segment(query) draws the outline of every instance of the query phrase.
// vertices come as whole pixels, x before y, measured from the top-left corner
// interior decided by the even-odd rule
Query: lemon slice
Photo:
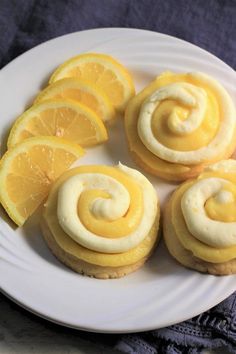
[[[110,101],[107,96],[102,90],[94,84],[83,81],[77,79],[72,77],[59,80],[53,83],[40,92],[36,99],[34,103],[38,103],[44,101],[48,99],[54,99],[56,98],[65,99],[69,98],[81,103],[91,109],[105,122],[112,120],[115,116],[115,111]]]
[[[131,97],[135,95],[134,83],[130,74],[126,68],[111,56],[97,53],[85,53],[72,58],[60,65],[50,78],[49,83],[52,83],[63,78],[74,77],[94,83],[105,92],[111,102],[118,111],[123,111]]]
[[[8,148],[28,138],[35,136],[55,136],[64,138],[77,143],[84,147],[98,144],[107,140],[107,131],[101,119],[91,110],[85,106],[72,100],[53,99],[55,100],[50,100],[44,101],[33,106],[22,114],[15,122],[10,132],[8,140]]]
[[[56,179],[66,170],[79,158],[84,154],[83,149],[77,144],[71,143],[63,139],[55,137],[33,137],[22,142],[16,145],[5,153],[0,162],[0,201],[11,219],[19,226],[23,225],[27,219],[37,208],[48,195],[52,182]]]

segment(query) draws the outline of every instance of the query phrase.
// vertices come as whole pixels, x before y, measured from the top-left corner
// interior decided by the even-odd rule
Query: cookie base
[[[178,239],[173,226],[171,222],[171,202],[169,201],[166,205],[164,209],[163,218],[163,234],[165,242],[170,254],[180,263],[184,266],[188,268],[196,270],[203,273],[208,273],[214,275],[225,275],[236,274],[236,259],[231,260],[226,262],[218,263],[211,263],[200,259],[194,256],[192,252],[184,248]]]
[[[41,222],[41,227],[44,238],[48,246],[52,252],[58,259],[60,261],[73,270],[78,273],[92,277],[100,279],[110,279],[119,278],[124,276],[135,271],[141,267],[148,259],[155,248],[160,238],[159,231],[157,235],[156,241],[154,245],[147,256],[141,259],[133,264],[123,266],[115,267],[107,267],[101,266],[94,264],[89,263],[82,260],[63,249],[56,241],[52,233],[49,228],[45,219],[43,218]],[[156,227],[158,222],[158,216],[154,223],[153,227]]]

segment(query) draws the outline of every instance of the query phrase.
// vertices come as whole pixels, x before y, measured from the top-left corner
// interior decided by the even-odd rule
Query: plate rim
[[[215,55],[207,50],[193,43],[183,39],[167,34],[150,30],[136,28],[130,27],[129,28],[123,27],[103,27],[99,28],[93,28],[64,34],[52,38],[42,42],[20,54],[14,58],[14,59],[7,63],[1,68],[0,69],[0,79],[1,77],[2,71],[3,71],[20,59],[23,56],[27,55],[33,51],[37,51],[39,47],[45,46],[57,40],[60,40],[67,37],[74,36],[78,35],[82,33],[89,33],[101,31],[115,31],[123,31],[138,32],[149,33],[161,36],[170,38],[192,46],[204,52],[218,60],[223,65],[228,67],[228,69],[232,70],[235,74],[236,72],[231,66]]]
[[[2,75],[2,74],[10,68],[11,70],[11,65],[15,65],[20,58],[30,54],[42,47],[50,45],[51,43],[64,38],[64,37],[68,37],[81,35],[81,33],[109,31],[112,30],[112,32],[121,31],[128,31],[134,34],[135,32],[150,33],[164,37],[170,37],[170,38],[181,42],[185,44],[190,45],[204,52],[218,60],[220,65],[222,64],[235,73],[234,69],[213,54],[202,48],[185,40],[166,34],[148,30],[143,29],[116,27],[109,27],[105,28],[98,28],[90,29],[82,31],[78,31],[56,37],[41,43],[34,47],[21,54],[15,58],[10,62],[0,69],[0,80]],[[142,328],[131,330],[107,330],[100,330],[97,328],[85,328],[78,326],[70,325],[69,323],[57,320],[43,314],[34,309],[15,298],[10,295],[10,293],[5,291],[0,284],[0,291],[8,298],[28,311],[36,315],[59,325],[65,326],[67,327],[85,331],[101,333],[130,333],[147,331],[157,329],[152,326],[150,327],[146,326]],[[231,289],[226,297],[224,296],[212,306],[216,305],[232,293]],[[183,316],[182,322],[190,317],[188,316]],[[169,323],[168,326],[178,322],[173,320],[173,323]],[[101,41],[101,45],[105,44],[105,42]],[[109,40],[112,40],[112,34]],[[195,315],[199,314],[198,310]],[[96,44],[93,45],[96,46]],[[236,285],[235,288],[236,291]]]

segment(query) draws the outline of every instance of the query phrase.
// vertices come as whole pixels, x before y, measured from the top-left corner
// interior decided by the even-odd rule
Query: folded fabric
[[[197,316],[192,319],[186,321],[169,327],[149,332],[122,336],[116,344],[116,348],[126,353],[135,354],[157,354],[155,353],[172,354],[188,353],[195,354],[200,353],[204,348],[211,349],[219,348],[223,346],[233,353],[236,353],[236,292],[227,299],[208,311]]]
[[[176,0],[99,0],[59,0],[55,1],[39,0],[0,0],[0,7],[0,68],[17,56],[32,47],[54,37],[71,32],[100,27],[125,27],[140,28],[164,33],[184,39],[210,51],[236,69],[236,2],[229,0],[198,0],[192,1]],[[100,335],[78,332],[78,335],[86,339],[112,346],[125,353],[139,354],[164,353],[170,354],[191,353],[200,353],[203,348],[216,348],[223,345],[236,354],[236,293],[214,308],[192,319],[170,327],[144,333],[124,335]]]

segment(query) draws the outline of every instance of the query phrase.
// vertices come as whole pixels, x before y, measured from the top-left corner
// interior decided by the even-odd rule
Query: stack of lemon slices
[[[105,125],[123,112],[129,100],[135,93],[133,81],[128,71],[118,62],[108,55],[93,53],[87,53],[75,57],[67,61],[58,67],[49,80],[49,84],[36,98],[33,105],[16,120],[10,132],[7,143],[8,149],[0,161],[0,201],[10,217],[17,225],[21,226],[43,201],[47,197],[52,183],[79,158],[84,154],[83,148],[93,146],[105,142],[108,138],[107,130]]]

